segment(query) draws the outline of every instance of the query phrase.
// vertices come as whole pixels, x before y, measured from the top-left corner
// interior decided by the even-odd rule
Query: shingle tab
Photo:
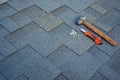
[[[0,75],[0,80],[6,80],[1,74]]]
[[[46,15],[42,15],[38,17],[38,18],[34,21],[46,30],[46,31],[50,31],[55,28],[59,26],[59,25],[63,23],[63,21],[56,17],[51,14],[44,14]],[[43,16],[44,16],[44,17],[43,18]]]
[[[62,70],[64,76],[65,75],[68,79],[73,80],[87,80],[95,73],[98,68],[99,67],[94,66],[96,65],[92,66],[94,64],[95,64],[93,60],[90,58],[90,62],[93,62],[91,63],[93,64],[89,63],[89,60],[87,63],[87,57],[84,59],[78,56],[73,52],[69,49],[65,47],[61,47],[58,51],[54,52],[50,57],[49,55],[49,58],[55,66],[56,66]],[[96,63],[99,64],[99,63],[100,62]],[[87,53],[86,54],[87,56]]]
[[[75,1],[71,0],[63,0],[65,1],[61,0],[59,1],[57,1],[66,5],[77,12],[79,12],[83,10],[97,1],[98,0],[73,0]]]
[[[26,8],[24,4],[23,6],[22,2],[21,4],[19,0],[12,0],[8,2],[8,4],[15,8],[18,12],[19,11],[25,8]]]
[[[11,54],[15,51],[16,51],[16,48],[10,43],[2,37],[0,37],[0,53],[1,53],[5,56],[7,56]]]
[[[18,76],[15,80],[29,80],[26,76],[22,74],[23,75]]]
[[[15,13],[17,11],[10,6],[11,5],[6,4],[2,4],[0,7],[0,19],[11,15]]]
[[[4,57],[2,54],[2,53],[0,53],[0,61],[5,58]]]
[[[44,30],[40,28],[41,27],[33,22],[29,24],[24,26],[24,27],[17,31],[6,36],[6,39],[10,41],[12,43],[18,48],[21,48],[26,45],[34,41],[36,41],[40,39],[39,37],[41,36],[41,38],[47,35],[47,34]]]
[[[22,49],[18,51],[14,54],[10,56],[6,59],[0,62],[0,72],[2,72],[2,73],[8,80],[12,80],[16,79],[19,75],[24,74],[28,77],[29,77],[30,80],[53,80],[56,76],[60,74],[61,71],[50,63],[49,61],[44,58],[43,58],[30,47],[28,46],[27,46]]]
[[[55,80],[69,80],[64,76],[62,75],[64,74],[61,74],[54,79]]]
[[[31,22],[32,20],[31,16],[32,17],[33,16],[37,16],[33,13],[36,13],[39,9],[34,6],[27,8],[21,11],[20,11],[17,13],[9,17],[11,18],[11,19],[21,26],[23,26]],[[38,13],[39,13],[39,12],[38,11]]]
[[[8,1],[9,0],[0,0],[0,4],[2,4]]]
[[[102,67],[99,71],[100,75],[101,73],[102,75],[110,80],[120,80],[120,74],[113,69],[106,65]]]
[[[107,66],[109,66],[113,69],[117,71],[119,74],[120,72],[120,63],[119,65],[120,61],[120,49],[117,49],[119,50],[115,52],[115,53],[111,58],[107,64],[109,65]]]
[[[0,36],[5,36],[10,33],[9,32],[8,30],[7,30],[0,24]]]
[[[62,6],[62,5],[57,2],[53,0],[46,0],[48,1],[44,0],[36,0],[34,1],[36,5],[37,5],[45,11],[48,12],[50,12]]]
[[[99,49],[96,47],[94,46],[87,51],[90,53],[102,63],[102,64],[109,60],[110,57],[104,52],[103,52]]]
[[[32,6],[23,10],[24,11],[21,11],[18,13],[10,17],[11,19],[17,23],[22,26],[27,24],[31,22],[32,21],[34,21],[42,27],[47,31],[49,31],[61,24],[63,21],[62,21],[58,18],[54,17],[52,14],[48,14],[46,13],[38,7],[34,5],[35,6]]]
[[[104,77],[97,72],[98,73],[96,73],[92,76],[90,80],[108,80],[108,79]]]
[[[40,27],[40,26],[33,22],[25,26],[19,30],[7,36],[6,39],[8,40],[18,48],[21,48],[26,45],[29,44],[41,54],[44,56],[47,56],[48,55],[62,45],[63,43],[62,39],[58,39],[60,38],[56,36],[57,37],[52,36],[47,33],[41,28]]]
[[[4,26],[5,28],[11,32],[12,32],[20,28],[20,27],[22,27],[17,24],[12,20],[8,17],[3,19],[0,21],[0,24]]]
[[[92,8],[98,12],[102,14],[104,14],[108,11],[107,10],[98,4],[95,4],[90,7]]]
[[[113,28],[118,24],[120,24],[119,21],[120,23],[120,12],[117,11],[113,9],[111,10],[102,17],[95,22],[95,25],[98,25],[96,26],[108,32],[109,31]]]

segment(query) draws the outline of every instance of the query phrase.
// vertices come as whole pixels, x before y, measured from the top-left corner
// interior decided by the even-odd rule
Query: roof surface
[[[0,80],[120,80],[120,0],[8,0],[10,1],[4,0],[0,0],[0,57]],[[88,22],[94,25],[95,27],[109,36],[118,43],[116,46],[112,46],[102,39],[103,43],[102,45],[95,45],[94,42],[87,37],[86,38],[80,30],[82,28],[88,30],[85,26],[81,25],[79,27],[75,25],[75,21],[82,16],[86,16]],[[76,34],[72,36],[69,34],[73,28],[76,32]],[[94,33],[89,30],[90,32]]]

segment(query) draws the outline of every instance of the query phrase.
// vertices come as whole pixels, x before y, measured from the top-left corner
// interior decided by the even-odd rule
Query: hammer
[[[77,24],[78,26],[82,24],[84,25],[91,30],[97,34],[102,38],[107,41],[107,42],[113,46],[114,46],[118,43],[116,42],[106,35],[97,29],[92,25],[86,21],[86,17],[82,17],[76,22],[76,26]]]

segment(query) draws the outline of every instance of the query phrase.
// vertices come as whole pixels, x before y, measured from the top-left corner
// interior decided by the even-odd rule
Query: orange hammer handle
[[[113,46],[114,46],[118,43],[116,42],[106,35],[97,29],[89,23],[87,21],[83,21],[83,25],[84,25],[88,28],[90,29],[101,37],[105,40],[110,44]]]

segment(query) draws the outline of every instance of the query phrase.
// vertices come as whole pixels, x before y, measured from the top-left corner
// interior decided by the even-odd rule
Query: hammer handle
[[[86,27],[90,29],[101,37],[105,40],[110,44],[113,46],[114,46],[118,43],[116,42],[106,35],[97,29],[96,28],[86,21],[83,22],[83,23]]]

